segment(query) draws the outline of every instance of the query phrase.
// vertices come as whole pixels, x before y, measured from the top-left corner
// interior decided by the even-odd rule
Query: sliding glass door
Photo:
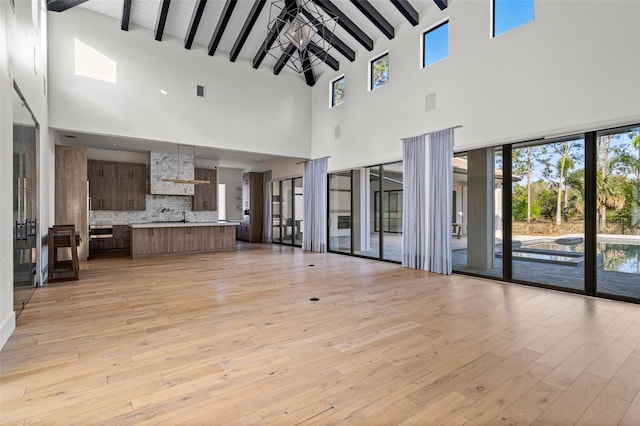
[[[352,175],[351,171],[329,174],[328,191],[328,227],[329,251],[345,253],[351,253],[352,241]]]
[[[596,283],[597,293],[640,299],[640,127],[632,127],[608,132],[599,132],[596,137],[597,175],[596,196],[596,226],[597,232]]]
[[[287,179],[272,182],[272,242],[289,245],[302,246],[302,231],[303,211],[304,203],[302,178],[295,178],[293,179]]]
[[[329,174],[329,251],[395,262],[402,262],[403,173],[403,162],[397,162]]]
[[[453,268],[456,271],[494,277],[503,277],[503,210],[502,206],[503,180],[503,162],[502,149],[484,148],[458,154],[453,159],[453,186],[451,228],[451,240]]]
[[[37,172],[38,130],[37,125],[30,111],[19,94],[14,90],[13,99],[13,225],[13,258],[14,308],[16,315],[20,314],[31,297],[38,283],[39,277],[38,269],[39,259],[38,237],[39,233],[38,208],[38,177]]]
[[[585,291],[585,142],[583,136],[549,143],[516,145],[512,149],[512,241],[511,246],[512,268],[512,278],[517,281],[530,282],[580,291]]]

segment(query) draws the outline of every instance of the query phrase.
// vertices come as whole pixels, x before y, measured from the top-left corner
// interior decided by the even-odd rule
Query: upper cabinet
[[[93,160],[88,160],[89,190],[92,210],[117,210],[122,211],[145,210],[146,206],[146,164],[119,163]]]
[[[194,185],[194,192],[192,210],[195,211],[213,211],[217,210],[217,171],[214,169],[207,169],[195,168],[194,173],[195,179],[209,181],[209,184],[200,184]]]

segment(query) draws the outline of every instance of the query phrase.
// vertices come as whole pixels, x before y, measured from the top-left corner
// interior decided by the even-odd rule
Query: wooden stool
[[[49,229],[48,236],[48,266],[49,270],[48,277],[48,282],[59,282],[64,281],[79,280],[79,263],[77,249],[79,242],[79,235],[75,233],[75,225],[55,225]],[[71,260],[59,261],[57,252],[58,248],[66,248],[70,248],[71,254]]]

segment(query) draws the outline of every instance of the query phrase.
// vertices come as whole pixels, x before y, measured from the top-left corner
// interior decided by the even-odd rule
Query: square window
[[[389,55],[390,54],[386,53],[370,61],[370,90],[376,89],[387,84],[389,80]]]
[[[493,0],[493,37],[497,36],[529,22],[534,20],[534,0]]]
[[[344,101],[345,81],[345,77],[343,76],[337,79],[332,81],[331,86],[331,107],[334,107],[343,103]]]
[[[449,22],[447,21],[423,33],[423,67],[426,67],[434,63],[447,58],[449,55]]]

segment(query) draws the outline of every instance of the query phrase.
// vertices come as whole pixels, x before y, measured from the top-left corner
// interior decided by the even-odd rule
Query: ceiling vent
[[[201,85],[197,85],[196,88],[196,95],[199,97],[205,98],[205,86]]]

